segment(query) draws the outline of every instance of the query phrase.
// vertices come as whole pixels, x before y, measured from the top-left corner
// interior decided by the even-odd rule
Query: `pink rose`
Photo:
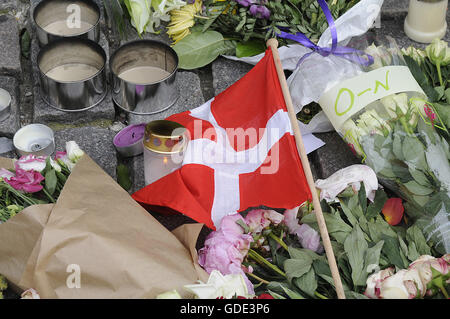
[[[16,169],[16,176],[9,178],[6,182],[11,185],[14,189],[23,191],[29,193],[35,193],[41,191],[43,188],[43,186],[39,184],[45,179],[39,172],[33,170],[31,171],[27,171],[20,169]]]

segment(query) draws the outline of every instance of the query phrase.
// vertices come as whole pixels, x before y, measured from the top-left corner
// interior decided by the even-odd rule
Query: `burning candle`
[[[146,185],[150,184],[171,173],[181,167],[185,148],[187,144],[186,129],[181,125],[175,122],[164,120],[160,120],[158,121],[154,121],[147,124],[143,143],[144,145],[144,165],[145,181]]]
[[[404,29],[408,37],[415,41],[423,43],[431,43],[433,39],[437,38],[442,39],[446,33],[447,29],[446,15],[448,4],[448,0],[410,0],[408,15],[405,20]]]
[[[0,88],[0,122],[7,119],[9,117],[10,113],[11,100],[11,96],[8,91],[4,90],[5,89]]]

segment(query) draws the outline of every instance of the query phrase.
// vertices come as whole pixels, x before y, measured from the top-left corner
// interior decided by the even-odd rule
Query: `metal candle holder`
[[[31,124],[24,127],[17,131],[13,138],[13,143],[16,151],[19,156],[26,156],[30,154],[38,156],[48,156],[52,155],[55,149],[54,134],[52,130],[48,127],[42,124]]]
[[[178,98],[178,90],[175,83],[176,75],[178,67],[178,57],[175,51],[169,46],[161,42],[152,40],[138,40],[126,44],[121,47],[111,56],[110,65],[113,85],[112,94],[114,102],[123,110],[130,113],[141,115],[146,115],[158,113],[172,107]],[[131,81],[127,81],[118,76],[125,72],[137,67],[152,67],[164,70],[169,74],[165,77],[156,81],[150,81],[146,83],[138,83]]]
[[[60,38],[72,38],[76,37],[89,39],[98,43],[100,36],[100,8],[94,1],[84,0],[44,0],[37,5],[34,10],[32,15],[36,28],[37,37],[41,47]],[[74,22],[79,22],[79,25],[74,24],[74,28],[70,28],[70,34],[61,30],[50,32],[48,29],[50,25],[57,23],[67,23],[67,27]],[[80,15],[80,21],[75,21],[77,10]],[[82,23],[86,26],[92,27],[82,27]],[[77,33],[77,28],[79,29]]]
[[[12,99],[10,93],[4,89],[0,88],[0,122],[5,120],[10,116],[11,110],[11,103]]]
[[[37,63],[39,71],[41,87],[41,95],[44,101],[49,105],[59,110],[69,112],[84,111],[97,105],[105,98],[107,91],[105,66],[107,59],[106,53],[100,45],[90,40],[74,38],[75,39],[63,39],[57,40],[45,46],[39,53],[37,59]],[[47,75],[56,68],[68,66],[77,64],[98,69],[96,73],[84,79],[72,81],[68,80],[58,80]],[[71,72],[69,68],[67,72],[69,76]]]

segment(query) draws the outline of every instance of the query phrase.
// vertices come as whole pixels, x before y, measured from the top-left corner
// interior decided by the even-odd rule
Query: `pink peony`
[[[9,178],[6,182],[11,185],[14,189],[23,191],[29,193],[35,193],[41,191],[43,188],[43,186],[39,184],[45,179],[39,172],[33,170],[27,171],[20,169],[16,169],[16,176]]]
[[[228,234],[232,236],[237,236],[241,235],[245,232],[244,231],[243,227],[238,224],[237,225],[237,221],[242,221],[245,225],[245,221],[243,217],[239,214],[235,214],[233,215],[229,215],[223,218],[220,225],[220,229],[224,234]]]
[[[259,233],[263,230],[268,227],[272,224],[277,225],[283,221],[284,217],[283,215],[276,212],[277,211],[269,210],[257,209],[249,212],[245,218],[247,225],[249,226],[250,232],[255,233]]]
[[[302,224],[294,233],[296,234],[302,247],[313,251],[318,253],[322,253],[323,251],[323,247],[320,243],[320,236],[317,231],[306,224]]]
[[[0,171],[0,178],[6,179],[10,179],[10,178],[15,176],[16,175],[12,172],[10,172],[10,171],[3,168],[1,168]]]
[[[221,223],[221,228],[217,231],[210,233],[204,242],[204,247],[198,251],[199,259],[199,263],[209,274],[214,270],[220,271],[223,275],[234,274],[243,274],[250,293],[254,292],[253,285],[244,274],[242,263],[250,248],[250,244],[253,240],[253,236],[243,233],[242,227],[236,224],[236,220],[243,218],[239,214],[228,216],[223,219]]]
[[[302,247],[319,253],[323,253],[323,247],[320,243],[320,237],[319,233],[308,225],[304,224],[300,225],[297,216],[299,207],[290,210],[286,210],[284,214],[284,219],[283,223],[288,227],[290,234],[296,234]]]

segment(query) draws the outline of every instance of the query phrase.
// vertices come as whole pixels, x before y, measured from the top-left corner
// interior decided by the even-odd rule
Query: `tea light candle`
[[[0,88],[0,122],[7,119],[8,118],[10,114],[11,100],[11,96],[8,91],[4,90],[5,89]]]
[[[404,29],[408,37],[415,41],[423,43],[431,43],[433,39],[437,38],[442,39],[446,33],[447,29],[446,15],[448,4],[448,0],[410,0],[408,15],[405,20]]]
[[[144,140],[144,162],[145,184],[148,185],[154,182],[180,168],[182,164],[182,159],[183,153],[187,144],[187,140],[185,135],[186,129],[178,123],[172,121],[160,120],[147,123]]]
[[[13,138],[13,143],[16,150],[19,156],[24,156],[32,154],[38,156],[48,156],[52,155],[55,149],[54,134],[52,130],[48,127],[42,124],[31,124],[24,127],[17,131]]]
[[[113,139],[113,143],[116,149],[122,156],[127,157],[136,156],[143,153],[143,141],[145,133],[146,124],[138,124],[136,125],[131,125],[126,127],[117,134]]]

